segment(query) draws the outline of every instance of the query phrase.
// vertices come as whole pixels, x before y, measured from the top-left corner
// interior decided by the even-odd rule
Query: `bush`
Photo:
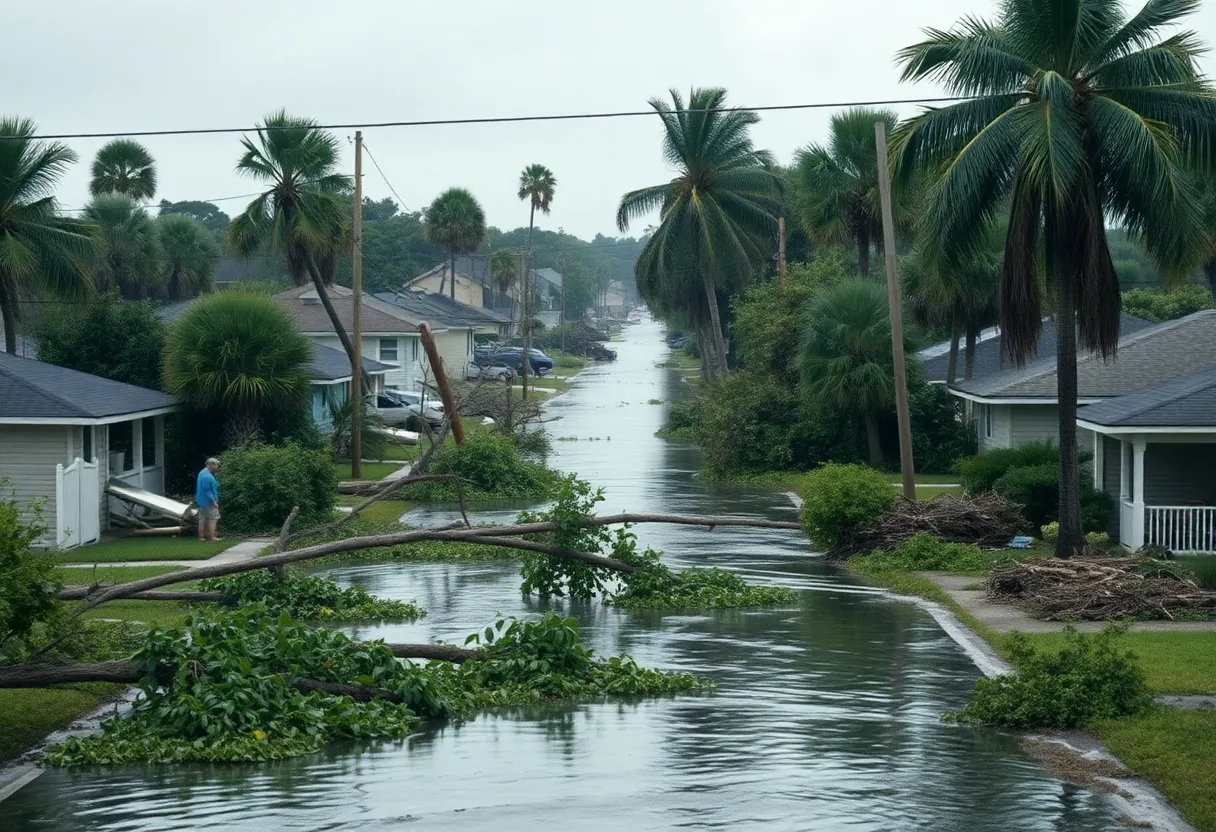
[[[976,452],[977,438],[973,425],[960,417],[958,399],[948,394],[942,386],[929,384],[920,379],[910,378],[909,383],[909,412],[913,442],[915,469],[918,473],[935,474],[949,473],[958,461]],[[893,415],[882,420],[880,426],[886,436],[898,437],[897,426]],[[897,439],[893,444],[897,447]]]
[[[994,449],[978,455],[964,458],[957,462],[955,468],[966,491],[970,493],[980,493],[993,490],[996,482],[1012,468],[1021,467],[1029,467],[1049,464],[1059,466],[1059,451],[1052,441],[1045,440],[1007,449]]]
[[[528,498],[545,498],[553,494],[558,484],[559,474],[541,463],[525,459],[511,437],[496,430],[467,434],[464,444],[445,447],[433,460],[429,473],[451,475],[463,479],[464,496],[475,498],[513,497]],[[459,489],[453,481],[431,481],[406,486],[401,497],[408,500],[458,500]]]
[[[910,538],[897,548],[889,551],[877,550],[869,554],[851,557],[848,565],[868,572],[901,571],[938,571],[980,574],[986,573],[1001,555],[986,551],[973,544],[949,543],[942,541],[930,534],[922,532]]]
[[[804,501],[800,515],[803,527],[814,544],[824,549],[830,549],[846,543],[855,534],[876,523],[895,501],[896,491],[881,473],[862,465],[841,465],[829,463],[807,475],[804,487]]]
[[[1081,500],[1082,530],[1090,534],[1099,534],[1106,533],[1114,513],[1115,507],[1114,500],[1104,491],[1095,489],[1086,483],[1081,484]],[[1109,543],[1109,534],[1106,539]]]
[[[1123,293],[1123,308],[1126,313],[1146,320],[1159,322],[1180,318],[1198,311],[1212,308],[1214,304],[1211,292],[1202,285],[1190,284],[1164,292],[1141,288],[1133,289]]]
[[[1027,520],[1034,526],[1041,527],[1058,521],[1059,485],[1058,467],[1054,464],[1045,464],[1029,467],[1016,467],[1009,470],[995,483],[992,490],[1004,497],[1023,506]],[[1097,490],[1083,482],[1080,487],[1082,529],[1088,532],[1100,532],[1106,529],[1113,511],[1113,500],[1105,492]],[[1058,537],[1058,522],[1055,530]]]
[[[1049,542],[1057,540],[1059,535],[1059,525],[1058,521],[1053,521],[1040,526],[1041,539]]]
[[[227,451],[222,458],[222,467],[219,476],[223,525],[233,532],[259,532],[278,529],[295,506],[299,505],[300,513],[296,523],[301,528],[329,521],[332,516],[337,477],[329,454],[322,450],[311,450],[293,442],[280,446],[256,443]]]
[[[31,551],[31,545],[46,532],[47,528],[42,522],[40,506],[35,504],[30,518],[24,517],[21,508],[14,496],[0,499],[0,651],[27,636],[36,625],[48,619],[57,608],[54,563],[52,559]],[[8,480],[0,480],[0,487],[8,488]]]
[[[79,307],[51,307],[54,311],[39,315],[34,328],[39,360],[121,382],[156,390],[161,389],[161,359],[165,336],[165,325],[155,316],[155,307],[149,302],[124,302],[115,290]]]
[[[945,715],[949,720],[1014,728],[1047,728],[1070,729],[1083,726],[1094,720],[1117,718],[1145,713],[1153,707],[1153,699],[1143,673],[1131,651],[1118,651],[1117,642],[1127,628],[1108,624],[1100,633],[1082,634],[1069,625],[1065,629],[1065,646],[1057,653],[1036,650],[1022,634],[1015,632],[1008,637],[1007,650],[1015,669],[1014,673],[977,681],[974,699],[959,712]]]

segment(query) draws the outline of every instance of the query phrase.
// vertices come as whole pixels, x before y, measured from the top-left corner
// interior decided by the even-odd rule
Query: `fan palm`
[[[166,341],[164,364],[165,390],[179,396],[198,409],[224,412],[225,442],[229,447],[251,441],[259,435],[262,418],[270,412],[304,407],[310,390],[307,368],[313,357],[313,349],[306,337],[298,333],[289,314],[269,296],[245,292],[235,291],[211,294],[196,301],[170,328]]]
[[[709,336],[701,344],[713,347],[713,360],[707,364],[717,376],[727,373],[725,338],[719,308],[719,292],[741,287],[771,250],[775,240],[781,188],[769,151],[755,150],[748,131],[760,118],[753,112],[725,108],[726,90],[718,88],[693,88],[686,106],[682,94],[671,89],[672,104],[653,98],[649,103],[659,116],[665,130],[663,149],[665,159],[678,170],[672,181],[625,193],[617,210],[617,225],[623,233],[632,221],[659,209],[661,221],[641,252],[635,268],[640,293],[656,311],[682,306]]]
[[[164,214],[156,220],[163,257],[164,279],[167,297],[174,299],[190,298],[210,291],[214,286],[214,278],[220,258],[220,248],[214,237],[202,223],[184,214]]]
[[[15,353],[20,298],[26,294],[43,293],[66,299],[76,299],[88,296],[94,287],[85,265],[95,249],[92,229],[78,221],[57,216],[53,191],[61,175],[78,157],[63,143],[34,140],[35,126],[29,119],[0,118],[0,320],[4,324],[5,352]]]
[[[499,290],[505,293],[509,292],[511,286],[517,282],[520,269],[520,257],[518,253],[508,248],[495,250],[490,257],[489,270]]]
[[[877,154],[874,129],[875,122],[884,121],[889,132],[895,129],[898,119],[892,111],[866,108],[852,108],[832,117],[828,145],[812,144],[796,153],[795,169],[802,196],[797,207],[804,230],[817,245],[852,245],[856,247],[860,274],[869,277],[871,250],[882,246],[882,226],[877,174]]]
[[[448,279],[451,298],[455,301],[456,287],[455,259],[457,255],[474,252],[482,245],[486,232],[486,221],[484,211],[474,196],[466,188],[449,188],[440,194],[426,210],[424,222],[424,233],[427,240],[446,249],[449,259]]]
[[[524,320],[524,344],[525,354],[530,354],[532,327],[531,305],[533,292],[531,277],[533,268],[531,243],[536,210],[549,214],[554,196],[556,180],[551,170],[540,164],[531,164],[521,172],[517,196],[521,200],[528,200],[530,204],[529,228],[527,242],[527,267],[524,271],[524,284],[522,288]],[[521,369],[523,395],[526,400],[528,396],[529,362],[523,362]]]
[[[870,466],[881,467],[883,459],[877,416],[894,407],[895,391],[890,319],[886,291],[878,284],[860,278],[836,283],[816,296],[809,309],[801,356],[801,370],[805,394],[812,403],[822,408],[860,419],[866,428]]]
[[[110,194],[94,198],[85,208],[84,218],[99,229],[99,246],[94,268],[94,279],[98,288],[104,290],[115,288],[127,299],[144,299],[160,295],[164,285],[162,265],[163,253],[156,224],[145,210],[130,197],[122,194]]]
[[[154,159],[142,144],[128,139],[117,139],[103,146],[93,162],[90,192],[94,197],[109,194],[123,194],[138,200],[149,200],[155,195],[157,183]]]
[[[347,354],[353,356],[353,344],[330,299],[327,285],[333,281],[340,246],[348,238],[342,198],[352,186],[350,177],[335,172],[338,162],[338,139],[319,128],[313,119],[292,116],[282,109],[266,117],[254,140],[242,137],[244,151],[236,167],[237,172],[270,185],[269,189],[251,202],[243,213],[232,220],[225,233],[229,246],[239,256],[250,256],[266,248],[284,257],[290,275],[297,286],[311,280],[334,329]]]
[[[1195,65],[1203,46],[1193,32],[1167,33],[1198,6],[1198,0],[1150,0],[1130,19],[1117,0],[1005,0],[995,22],[966,18],[949,31],[928,30],[926,39],[899,54],[905,80],[938,79],[951,93],[971,100],[922,112],[898,130],[892,149],[902,174],[921,169],[933,176],[926,218],[935,252],[947,261],[979,249],[996,216],[1007,206],[1009,220],[1000,291],[1002,342],[1016,364],[1034,355],[1041,326],[1040,255],[1054,293],[1057,317],[1060,484],[1058,555],[1067,556],[1082,545],[1076,436],[1077,343],[1110,357],[1119,339],[1120,291],[1104,233],[1108,218],[1138,235],[1165,272],[1185,271],[1198,261],[1203,239],[1202,214],[1183,170],[1191,162],[1211,169],[1216,141],[1216,98]]]

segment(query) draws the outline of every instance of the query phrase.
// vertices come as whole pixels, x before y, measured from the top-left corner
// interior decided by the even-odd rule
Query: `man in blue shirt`
[[[216,534],[219,516],[218,485],[215,474],[219,467],[219,459],[212,457],[206,460],[205,467],[197,474],[195,501],[198,508],[198,532],[200,542],[210,541],[215,542],[219,540]]]

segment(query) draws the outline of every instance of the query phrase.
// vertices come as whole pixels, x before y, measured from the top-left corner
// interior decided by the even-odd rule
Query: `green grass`
[[[1156,694],[1216,694],[1216,631],[1202,632],[1190,631],[1180,632],[1142,631],[1132,630],[1123,638],[1125,648],[1135,653],[1147,677],[1150,686]],[[1063,633],[1033,633],[1026,636],[1034,646],[1046,650],[1057,651],[1063,644]]]
[[[66,726],[80,716],[102,705],[124,687],[119,685],[93,683],[44,689],[0,689],[0,760],[9,760],[17,757],[27,748],[37,743],[50,733]]]
[[[89,619],[119,619],[143,623],[149,627],[169,628],[182,625],[192,609],[188,602],[174,601],[115,600],[106,603],[84,613],[80,618]],[[188,591],[191,587],[187,582],[160,588],[166,591]]]
[[[1110,750],[1134,772],[1152,782],[1189,821],[1202,832],[1216,832],[1216,787],[1212,784],[1216,768],[1216,710],[1193,710],[1161,709],[1144,716],[1100,723],[1097,727],[1097,734]]]
[[[394,462],[365,462],[361,466],[361,480],[380,480],[402,468],[401,464]],[[339,481],[352,481],[351,464],[348,460],[347,462],[335,462],[334,465]]]
[[[570,370],[581,370],[591,363],[590,359],[574,355],[555,349],[548,352],[549,357],[553,359],[555,366],[555,371]]]
[[[954,474],[927,474],[917,473],[914,480],[919,484],[957,484],[959,481],[958,476]],[[887,473],[888,481],[897,484],[902,483],[902,477],[900,473]]]
[[[55,572],[55,577],[65,585],[85,585],[95,583],[121,583],[180,571],[180,567],[165,565],[167,566],[125,567],[99,566],[92,568],[78,568],[58,567]]]
[[[541,389],[551,391],[547,396],[551,397],[558,393],[565,392],[570,389],[570,382],[565,379],[558,379],[551,374],[544,376],[528,376],[529,389]],[[522,381],[518,376],[513,383],[512,388],[517,397],[522,397]]]
[[[124,537],[62,551],[51,552],[47,555],[59,563],[106,563],[130,561],[184,560],[205,560],[235,545],[240,540],[233,538],[224,539],[216,543],[200,543],[192,532],[180,537]]]

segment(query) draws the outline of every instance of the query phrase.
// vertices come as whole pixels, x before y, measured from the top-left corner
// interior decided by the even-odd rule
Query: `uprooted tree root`
[[[897,548],[918,533],[928,533],[945,542],[974,544],[982,546],[1004,546],[1026,526],[1020,505],[991,492],[962,497],[948,495],[925,501],[909,501],[901,498],[873,527],[857,534],[831,552],[832,558],[844,558],[880,549],[889,550]]]
[[[1204,591],[1194,583],[1165,564],[1138,557],[1079,557],[1070,559],[1038,558],[995,568],[987,581],[987,596],[995,600],[1010,602],[1045,620],[1105,620],[1117,618],[1174,619],[1180,614],[1216,616],[1216,593]]]

